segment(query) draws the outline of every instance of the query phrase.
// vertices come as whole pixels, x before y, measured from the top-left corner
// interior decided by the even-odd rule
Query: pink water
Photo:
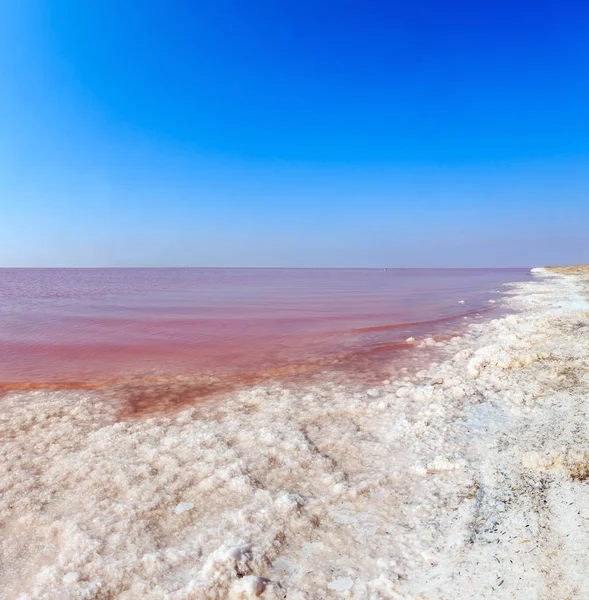
[[[405,338],[458,334],[465,325],[465,315],[472,319],[497,307],[488,300],[500,301],[502,284],[529,278],[529,269],[213,269],[183,269],[0,269],[0,385],[4,389],[28,387],[75,387],[113,385],[129,382],[198,383],[203,396],[225,383],[254,383],[260,379],[287,376],[315,376],[329,372],[352,378],[369,377],[394,363],[409,346]]]

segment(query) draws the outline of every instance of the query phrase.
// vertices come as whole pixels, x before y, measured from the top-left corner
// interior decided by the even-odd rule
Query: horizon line
[[[387,266],[375,267],[347,267],[343,266],[335,267],[325,267],[303,266],[298,267],[278,266],[54,266],[50,267],[38,266],[0,266],[0,270],[6,270],[10,269],[19,270],[62,270],[66,269],[77,270],[97,270],[146,269],[246,269],[258,270],[262,269],[271,270],[377,270],[463,270],[493,269],[504,270],[543,268],[538,266],[527,266],[487,266],[467,267],[455,266],[437,267],[433,266],[421,267],[391,267]]]

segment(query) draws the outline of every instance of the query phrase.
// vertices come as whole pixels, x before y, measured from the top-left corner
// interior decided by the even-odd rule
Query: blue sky
[[[589,4],[563,1],[369,2],[220,0],[195,2],[56,0],[3,0],[0,11],[0,266],[523,266],[589,261]]]

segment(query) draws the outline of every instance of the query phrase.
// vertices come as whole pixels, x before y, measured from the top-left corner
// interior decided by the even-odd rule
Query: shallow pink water
[[[488,301],[500,299],[501,284],[529,278],[529,269],[233,269],[0,269],[0,384],[6,389],[28,384],[51,386],[170,380],[218,382],[223,378],[255,382],[259,374],[267,377],[334,371],[356,378],[374,372],[380,366],[395,359],[406,338],[455,334],[464,326],[463,314],[472,313],[471,318],[495,306]]]

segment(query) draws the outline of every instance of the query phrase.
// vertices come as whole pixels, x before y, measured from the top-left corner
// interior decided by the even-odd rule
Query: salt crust
[[[589,345],[589,308],[584,298],[585,282],[577,276],[556,276],[540,270],[532,281],[515,285],[504,303],[519,312],[490,322],[470,325],[465,335],[442,343],[427,338],[415,345],[437,345],[445,360],[415,375],[360,394],[331,384],[302,390],[267,387],[243,392],[211,406],[139,422],[117,422],[116,407],[86,392],[35,392],[2,399],[0,469],[0,526],[0,599],[184,599],[463,598],[588,598],[586,536],[589,506],[587,488],[574,473],[586,458],[587,409],[581,392],[587,391],[587,349]]]

